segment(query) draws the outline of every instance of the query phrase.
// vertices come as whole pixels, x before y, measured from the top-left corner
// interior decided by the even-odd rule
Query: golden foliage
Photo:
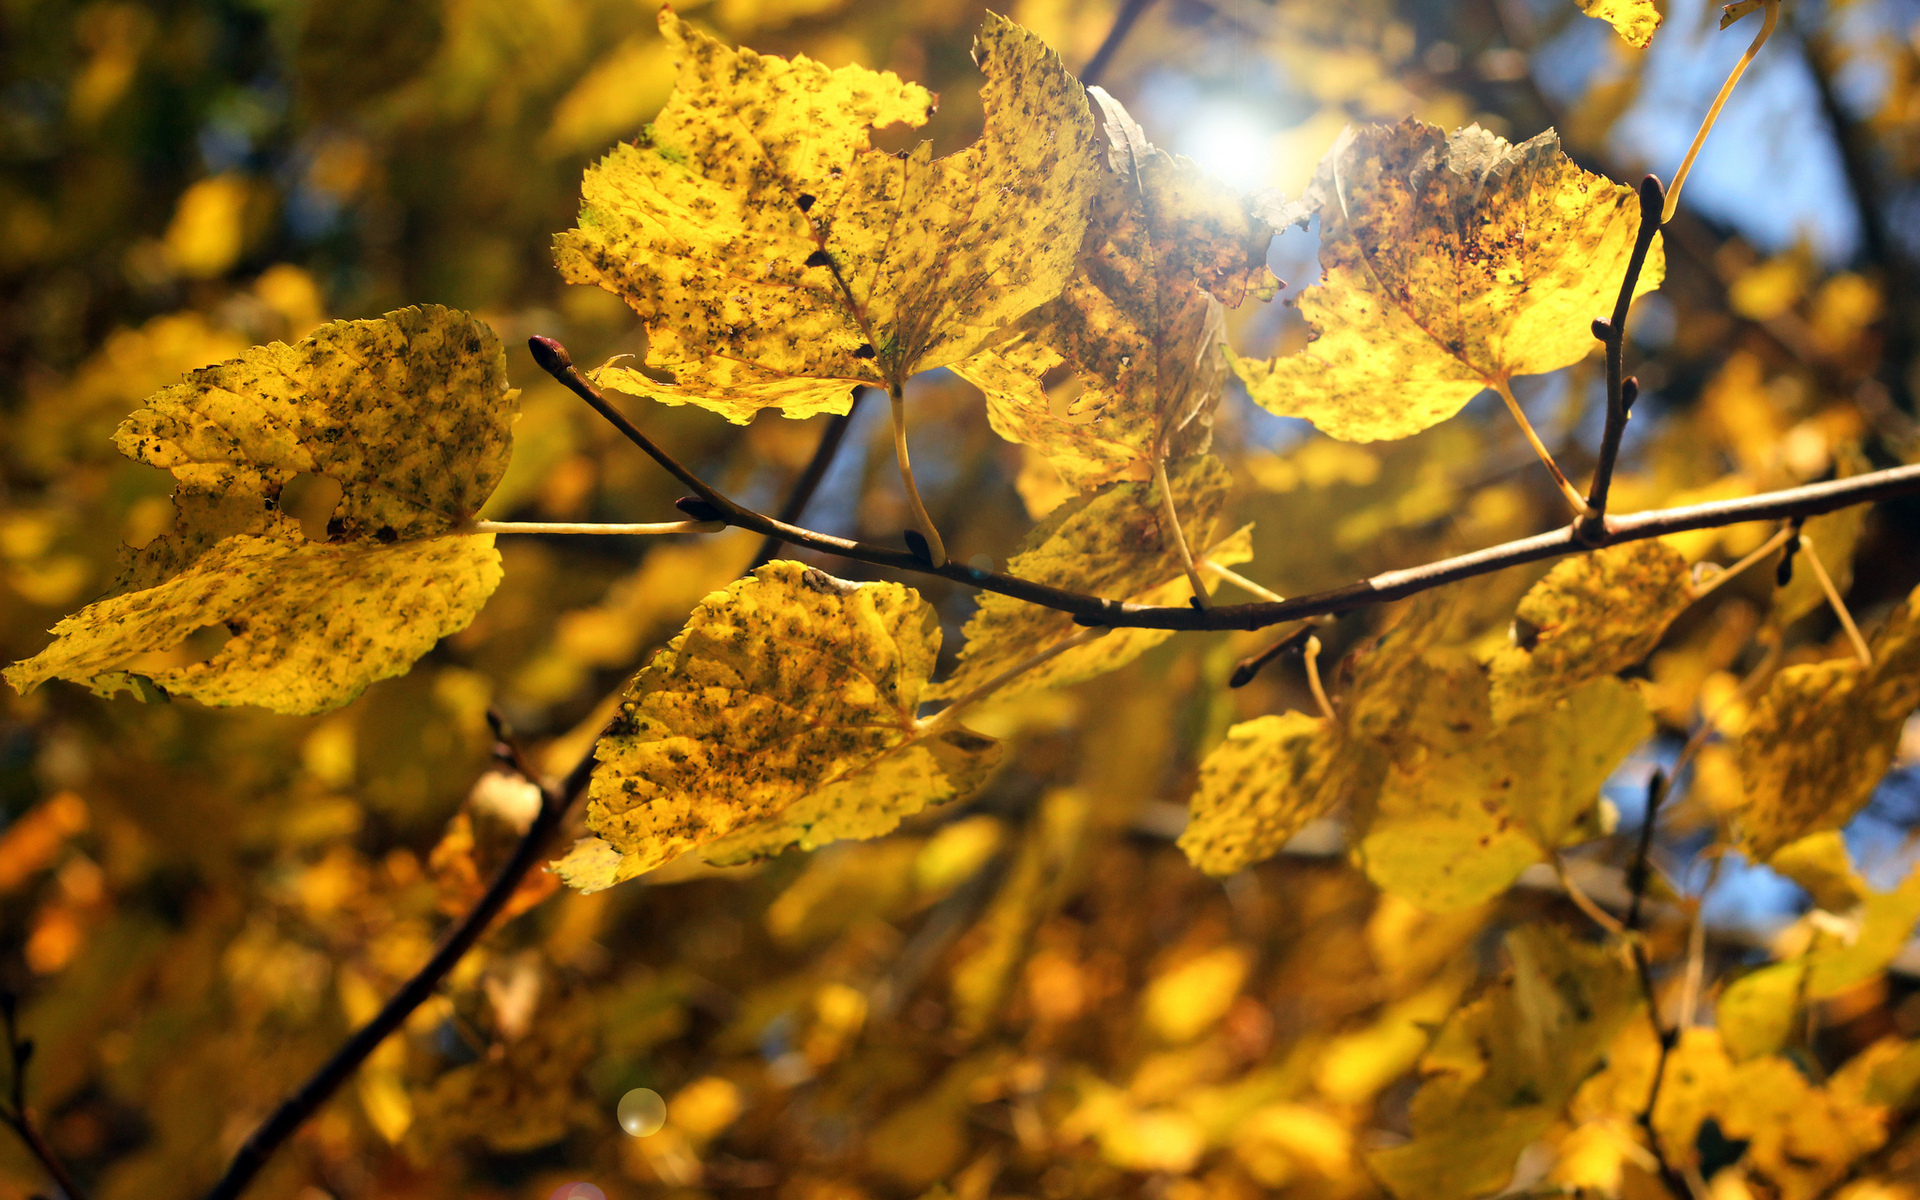
[[[1317,335],[1300,353],[1263,362],[1234,356],[1233,365],[1256,401],[1277,414],[1307,418],[1325,433],[1349,442],[1407,437],[1452,416],[1473,396],[1512,377],[1555,370],[1583,360],[1596,346],[1588,325],[1595,315],[1610,311],[1633,245],[1640,211],[1633,190],[1587,173],[1564,157],[1551,130],[1517,146],[1476,126],[1449,134],[1412,118],[1397,125],[1351,128],[1322,160],[1305,200],[1321,219],[1323,283],[1302,293],[1298,307]],[[1635,293],[1656,289],[1664,275],[1664,259],[1656,241]]]

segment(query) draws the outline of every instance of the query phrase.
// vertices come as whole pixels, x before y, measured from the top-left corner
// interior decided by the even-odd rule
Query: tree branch
[[[504,907],[563,820],[573,801],[587,788],[595,762],[595,749],[591,746],[558,787],[541,785],[542,805],[533,822],[478,903],[445,934],[433,954],[372,1019],[359,1029],[241,1145],[225,1174],[206,1195],[207,1200],[233,1200],[241,1194],[277,1148],[324,1103],[390,1033],[397,1029],[434,991]],[[524,761],[503,736],[508,761],[524,772]]]
[[[1098,82],[1133,26],[1154,0],[1124,0],[1105,38],[1080,73],[1079,78],[1083,86],[1093,86]]]
[[[62,1160],[45,1139],[26,1104],[25,1072],[34,1050],[34,1041],[18,1037],[16,999],[11,991],[0,995],[0,1018],[4,1018],[4,1030],[12,1073],[10,1107],[0,1108],[0,1119],[18,1136],[63,1194],[66,1200],[87,1200]]]
[[[847,412],[831,417],[807,466],[794,483],[775,520],[790,524],[800,520],[808,504],[838,453],[850,425],[866,392],[865,387],[856,387],[853,392]],[[784,543],[778,536],[768,534],[748,569],[748,573],[772,560]]]
[[[724,497],[655,445],[579,374],[556,341],[534,337],[535,357],[561,382],[579,394],[645,452],[701,496],[698,516],[762,533],[799,547],[873,565],[940,578],[1071,614],[1079,624],[1176,630],[1253,630],[1308,617],[1341,613],[1414,595],[1445,584],[1536,561],[1679,532],[1765,520],[1811,516],[1864,503],[1920,493],[1920,465],[1908,465],[1770,493],[1607,518],[1597,533],[1583,537],[1571,526],[1408,569],[1387,572],[1334,589],[1279,601],[1207,607],[1141,605],[1097,597],[951,562],[937,569],[912,553],[817,533],[759,514]]]
[[[1611,481],[1630,411],[1638,390],[1637,381],[1624,377],[1624,339],[1631,302],[1652,242],[1659,229],[1664,193],[1659,179],[1649,173],[1639,186],[1640,220],[1633,249],[1610,319],[1593,322],[1593,332],[1605,347],[1607,378],[1607,413],[1602,442],[1587,501],[1589,513],[1576,524],[1576,531],[1584,540],[1605,536],[1605,515]]]

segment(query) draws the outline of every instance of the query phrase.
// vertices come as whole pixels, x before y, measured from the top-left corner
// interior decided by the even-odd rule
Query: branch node
[[[675,507],[695,520],[710,522],[725,520],[725,514],[716,506],[703,499],[693,496],[682,496],[673,503]]]
[[[1591,325],[1591,330],[1595,338],[1604,343],[1611,342],[1613,335],[1613,328],[1607,318],[1593,318]]]
[[[908,529],[903,532],[903,537],[911,554],[924,565],[930,568],[934,565],[930,548],[925,537],[918,529]]]

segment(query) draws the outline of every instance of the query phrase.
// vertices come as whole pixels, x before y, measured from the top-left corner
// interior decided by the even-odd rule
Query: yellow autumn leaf
[[[1587,16],[1606,21],[1612,25],[1621,38],[1634,47],[1644,49],[1663,20],[1662,14],[1652,0],[1576,0],[1580,8]]]
[[[1865,803],[1892,763],[1904,721],[1920,701],[1920,588],[1891,614],[1870,642],[1874,663],[1867,668],[1853,656],[1790,666],[1777,673],[1749,716],[1736,749],[1746,797],[1733,817],[1741,848],[1757,861],[1764,861],[1780,848],[1808,834],[1842,826]]]
[[[1661,1067],[1660,1086],[1650,1118],[1668,1160],[1678,1166],[1699,1168],[1697,1137],[1704,1122],[1722,1109],[1734,1068],[1723,1044],[1720,1030],[1689,1026],[1678,1031],[1677,1038]]]
[[[1324,157],[1306,198],[1320,216],[1323,283],[1301,293],[1298,307],[1317,335],[1301,352],[1272,360],[1231,360],[1256,402],[1277,414],[1306,418],[1330,436],[1351,442],[1408,437],[1451,416],[1483,388],[1572,365],[1596,348],[1590,322],[1611,312],[1639,228],[1639,203],[1633,190],[1586,172],[1565,157],[1552,130],[1517,146],[1474,125],[1451,134],[1410,118],[1397,125],[1351,128]],[[1636,295],[1658,287],[1665,269],[1657,239],[1636,286]]]
[[[767,406],[794,417],[846,410],[854,383],[897,389],[911,373],[964,359],[1003,327],[1056,295],[1074,268],[1098,171],[1085,93],[1052,52],[1022,28],[990,13],[974,54],[985,75],[985,131],[973,146],[935,161],[928,142],[900,157],[870,146],[873,127],[924,124],[934,108],[933,94],[890,73],[853,66],[831,69],[801,56],[788,60],[727,48],[663,9],[660,28],[680,63],[675,92],[636,144],[622,144],[585,174],[579,225],[556,238],[556,261],[568,282],[598,284],[626,300],[647,326],[649,367],[672,374],[671,385],[624,366],[602,369],[599,382],[669,403],[695,403],[742,423]]]
[[[1060,505],[1029,533],[1007,564],[1007,573],[1023,579],[1113,599],[1163,605],[1183,603],[1191,594],[1172,532],[1165,528],[1156,484],[1121,481]],[[927,699],[955,699],[1080,631],[1071,615],[998,594],[981,594],[977,611],[964,628],[965,644],[953,674],[928,690]],[[1168,476],[1177,515],[1190,546],[1210,548],[1195,557],[1228,566],[1251,558],[1249,528],[1214,542],[1214,532],[1230,483],[1224,464],[1208,455],[1170,464]],[[1117,629],[1098,639],[1060,654],[1017,678],[996,694],[1002,697],[1076,682],[1119,668],[1172,635],[1165,630]]]
[[[1232,726],[1225,740],[1203,759],[1188,825],[1179,838],[1179,847],[1196,867],[1211,875],[1224,876],[1275,855],[1308,822],[1332,809],[1347,791],[1352,769],[1340,753],[1346,744],[1339,729],[1322,717],[1290,712],[1264,716]]]
[[[1563,846],[1599,835],[1599,787],[1632,749],[1652,733],[1652,723],[1640,693],[1615,678],[1595,679],[1541,711],[1522,716],[1479,743],[1454,754],[1433,754],[1390,768],[1371,811],[1360,815],[1363,832],[1354,854],[1378,886],[1430,911],[1449,911],[1484,902],[1508,888],[1524,869]]]
[[[1578,943],[1551,926],[1528,925],[1508,933],[1505,944],[1513,963],[1512,977],[1450,1017],[1422,1064],[1427,1076],[1411,1105],[1412,1140],[1369,1156],[1369,1165],[1398,1200],[1455,1200],[1497,1192],[1509,1182],[1519,1153],[1553,1127],[1578,1085],[1600,1065],[1611,1042],[1639,1007],[1639,989],[1623,957],[1602,947]]]
[[[1212,875],[1227,875],[1273,855],[1308,822],[1346,803],[1361,808],[1373,802],[1389,764],[1402,756],[1457,752],[1490,732],[1486,680],[1480,667],[1455,648],[1440,645],[1455,614],[1454,593],[1435,591],[1409,602],[1394,625],[1351,656],[1351,684],[1340,698],[1337,720],[1297,713],[1266,716],[1235,725],[1202,762],[1190,820],[1178,843],[1192,863]]]
[[[554,868],[570,886],[597,891],[692,851],[715,863],[739,862],[848,837],[871,838],[891,831],[904,816],[973,788],[997,759],[997,743],[958,727],[919,722],[916,715],[940,642],[937,616],[915,591],[892,583],[850,584],[791,561],[775,562],[703,599],[679,635],[630,681],[614,723],[600,742],[586,820],[594,837],[583,839]]]
[[[986,393],[990,424],[1002,437],[1036,448],[1073,493],[1116,479],[1147,480],[1156,456],[1186,457],[1206,451],[1226,371],[1222,349],[1222,305],[1237,306],[1250,289],[1272,284],[1264,256],[1273,231],[1238,192],[1205,176],[1195,164],[1152,147],[1119,103],[1097,88],[1090,91],[1104,111],[1109,169],[1100,176],[1076,270],[1061,295],[1026,315],[989,348],[955,365],[953,370]],[[1057,410],[1054,398],[1072,395]]]
[[[175,530],[128,554],[116,591],[56,626],[54,644],[4,673],[17,690],[60,676],[107,690],[136,686],[128,669],[143,655],[173,651],[200,628],[223,625],[232,637],[208,660],[139,668],[158,687],[213,704],[253,703],[284,712],[315,712],[345,704],[376,679],[402,673],[440,638],[469,623],[501,578],[492,534],[461,533],[505,471],[518,393],[507,388],[503,350],[491,330],[470,315],[432,306],[399,310],[379,319],[327,324],[299,343],[254,347],[240,358],[199,370],[155,395],[121,424],[114,442],[129,457],[173,472]],[[341,487],[326,541],[310,541],[278,505],[283,488],[299,474],[324,475]]]
[[[1838,830],[1825,830],[1794,841],[1775,852],[1766,863],[1770,868],[1806,889],[1819,907],[1835,913],[1846,913],[1870,894],[1867,885],[1856,871],[1842,835]]]
[[[1843,1067],[1824,1087],[1810,1082],[1801,1066],[1785,1057],[1763,1057],[1740,1064],[1731,1074],[1718,1120],[1723,1136],[1748,1142],[1746,1158],[1751,1174],[1771,1185],[1767,1192],[1784,1200],[1816,1200],[1847,1175],[1848,1166],[1883,1143],[1887,1133],[1887,1111],[1864,1100],[1865,1080],[1853,1078]]]
[[[1502,723],[1534,710],[1594,678],[1617,673],[1647,657],[1673,619],[1691,602],[1687,562],[1674,550],[1654,539],[1609,548],[1560,562],[1521,599],[1514,621],[1514,645],[1499,650],[1489,662],[1494,718]]]

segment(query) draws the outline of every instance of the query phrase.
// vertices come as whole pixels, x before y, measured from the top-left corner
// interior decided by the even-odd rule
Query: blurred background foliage
[[[579,1179],[614,1197],[738,1193],[786,1199],[1371,1196],[1360,1153],[1404,1135],[1412,1069],[1434,1024],[1499,965],[1498,930],[1544,912],[1579,919],[1547,871],[1492,907],[1437,918],[1379,896],[1324,828],[1222,887],[1174,850],[1195,763],[1233,720],[1310,703],[1296,664],[1235,693],[1220,685],[1258,637],[1182,635],[1110,679],[984,709],[980,727],[1014,742],[1007,765],[978,796],[914,820],[897,836],[725,871],[677,867],[603,895],[551,895],[536,879],[505,924],[272,1164],[261,1197],[536,1197]],[[672,73],[648,4],[625,0],[2,0],[0,50],[0,657],[30,656],[53,621],[106,587],[118,552],[169,527],[168,477],[115,455],[107,435],[142,398],[191,369],[329,320],[431,301],[476,311],[513,346],[549,333],[590,363],[641,348],[617,299],[559,283],[547,247],[573,219],[581,168],[662,104]],[[526,818],[524,789],[491,773],[485,710],[496,705],[552,770],[579,755],[611,690],[755,549],[742,534],[700,540],[506,539],[507,581],[474,625],[343,711],[314,719],[94,698],[65,684],[0,699],[0,972],[38,1045],[30,1091],[54,1143],[98,1200],[197,1196],[251,1126],[419,964],[446,915],[469,903]],[[1920,2],[1796,0],[1700,162],[1669,240],[1669,283],[1636,309],[1630,353],[1644,387],[1615,495],[1621,510],[1758,491],[1915,457],[1920,329]],[[1148,6],[1103,77],[1157,140],[1241,186],[1298,189],[1344,123],[1409,115],[1524,138],[1554,124],[1579,162],[1623,180],[1671,169],[1746,30],[1716,35],[1713,5],[1673,0],[1651,51],[1632,51],[1565,0],[1161,0]],[[1230,396],[1215,436],[1239,474],[1238,518],[1257,521],[1252,577],[1287,595],[1551,527],[1565,514],[1497,402],[1401,444],[1336,444]],[[936,149],[962,146],[980,120],[969,42],[984,9],[969,0],[713,0],[681,11],[753,49],[890,68],[940,91]],[[1769,631],[1759,571],[1680,621],[1648,665],[1664,730],[1609,786],[1621,826],[1570,865],[1599,899],[1617,898],[1647,776],[1706,714],[1736,729],[1735,684],[1770,640],[1810,654],[1839,636],[1823,607]],[[548,520],[662,520],[677,489],[512,348],[509,368],[526,395],[512,469],[487,515]],[[1654,928],[1657,955],[1683,958],[1688,913],[1705,906],[1709,976],[1806,944],[1809,897],[1789,881],[1710,851],[1725,767],[1709,746],[1656,854],[1681,897]],[[940,372],[915,383],[920,479],[956,557],[1003,561],[1058,489],[987,427],[977,394]],[[743,501],[771,508],[810,454],[820,425],[769,417],[739,429],[693,409],[632,405],[648,429]],[[1920,515],[1911,503],[1831,522],[1817,534],[1866,620],[1920,581]],[[869,404],[807,516],[813,527],[893,542],[906,521],[878,404]],[[1912,957],[1819,1009],[1811,1050],[1830,1066],[1884,1033],[1920,1034]],[[1870,882],[1885,888],[1908,874],[1920,809],[1920,737],[1847,837]],[[1594,360],[1519,389],[1572,472],[1598,439],[1600,373]],[[1112,0],[1010,0],[1011,14],[1082,65],[1113,26]],[[1235,313],[1234,344],[1261,354],[1303,342],[1302,322],[1281,302]],[[638,1140],[614,1124],[618,1097],[644,1085],[668,1097],[668,1127]],[[1478,581],[1472,609],[1496,639],[1529,573]],[[1277,238],[1271,262],[1296,291],[1317,276],[1311,231]],[[0,1138],[0,1198],[45,1187],[20,1146]],[[1745,553],[1765,529],[1698,533],[1693,552]],[[1528,1182],[1606,1184],[1570,1152]],[[1335,655],[1380,625],[1365,612],[1322,633]],[[972,601],[936,586],[951,653]],[[1800,1195],[1753,1164],[1755,1194]]]

